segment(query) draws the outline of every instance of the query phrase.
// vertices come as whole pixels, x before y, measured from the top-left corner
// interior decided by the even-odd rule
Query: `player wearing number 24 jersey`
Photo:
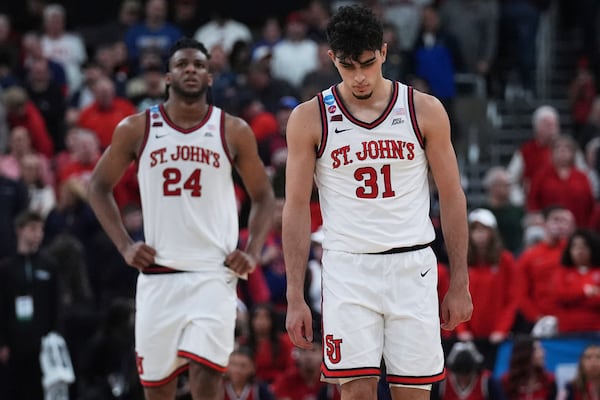
[[[438,189],[444,237],[448,250],[451,273],[449,288],[441,305],[442,327],[449,330],[471,317],[472,305],[468,288],[466,199],[461,187],[456,159],[450,138],[450,128],[447,114],[438,100],[398,82],[385,79],[381,72],[387,53],[381,21],[365,6],[339,7],[329,22],[326,30],[330,49],[328,54],[343,81],[295,108],[287,124],[286,200],[283,213],[283,244],[287,276],[287,308],[286,327],[294,344],[304,348],[311,348],[313,320],[303,292],[310,238],[310,201],[313,178],[317,186],[323,219],[322,319],[323,351],[322,380],[341,384],[341,400],[361,399],[376,400],[381,359],[385,362],[387,378],[394,400],[429,400],[431,385],[445,378],[437,293],[437,260],[429,244],[435,237],[429,214],[429,171]]]
[[[135,341],[138,372],[148,400],[174,400],[178,374],[189,369],[190,389],[193,398],[218,399],[222,393],[222,376],[234,345],[237,277],[243,277],[255,267],[271,224],[271,214],[274,202],[272,189],[259,155],[253,133],[246,123],[207,103],[207,91],[213,80],[208,67],[209,54],[202,43],[183,37],[171,47],[165,80],[168,86],[168,99],[162,104],[123,120],[115,130],[112,141],[95,168],[90,183],[89,195],[90,203],[103,227],[128,264],[140,270],[136,293]],[[145,242],[133,242],[123,225],[111,191],[132,160],[137,163],[144,224]],[[234,167],[239,174],[252,202],[248,224],[250,236],[244,249],[237,249],[238,219],[232,174]]]

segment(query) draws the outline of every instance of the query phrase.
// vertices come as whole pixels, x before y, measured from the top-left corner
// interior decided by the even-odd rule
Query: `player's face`
[[[208,67],[208,60],[205,54],[196,49],[180,49],[174,53],[169,62],[169,71],[166,75],[166,82],[175,94],[184,98],[192,100],[197,100],[206,94],[208,88],[212,83],[212,77],[209,72]]]
[[[381,67],[386,57],[387,46],[385,43],[381,50],[371,51],[373,50],[365,50],[356,60],[348,57],[344,58],[340,58],[330,50],[329,55],[340,75],[345,86],[349,88],[352,94],[356,99],[365,100],[370,98],[376,85],[382,77],[382,71]]]

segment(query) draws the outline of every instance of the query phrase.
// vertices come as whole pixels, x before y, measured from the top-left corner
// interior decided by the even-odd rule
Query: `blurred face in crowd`
[[[437,32],[439,28],[440,22],[438,14],[436,10],[432,7],[426,7],[423,9],[422,20],[422,27],[425,32]]]
[[[13,128],[11,132],[9,146],[10,144],[11,153],[18,157],[28,153],[31,151],[31,141],[29,132],[26,128],[21,126],[16,126],[18,127]]]
[[[30,185],[37,183],[40,177],[40,171],[41,165],[39,156],[32,154],[26,154],[21,160],[21,170],[22,178],[25,183]]]
[[[167,6],[165,0],[149,0],[147,4],[145,9],[146,15],[146,19],[151,22],[163,22],[166,18]]]
[[[470,231],[471,243],[475,246],[480,249],[486,248],[493,236],[493,232],[492,228],[490,228],[478,222],[473,222],[470,226]]]
[[[556,115],[548,113],[540,117],[537,122],[535,128],[535,134],[536,138],[540,143],[545,144],[550,144],[556,138],[557,138],[560,132],[560,127],[558,119]]]
[[[111,108],[115,95],[115,90],[114,85],[110,79],[103,77],[99,78],[94,85],[93,89],[95,100],[100,108]]]
[[[581,364],[581,372],[590,380],[600,380],[600,345],[589,345],[584,351],[581,357],[580,366]]]
[[[499,199],[508,200],[510,195],[510,178],[506,172],[499,172],[494,178],[490,184],[489,189],[490,195],[495,198]]]
[[[42,89],[48,86],[50,82],[51,77],[47,61],[44,59],[38,59],[33,61],[29,67],[29,72],[28,76],[30,84],[34,89],[37,88]]]
[[[552,158],[553,162],[556,167],[570,167],[574,165],[575,159],[575,143],[569,139],[561,137],[556,139],[553,145],[552,152]]]
[[[262,30],[262,35],[264,39],[271,43],[275,42],[281,38],[281,26],[276,18],[269,18],[265,23]]]
[[[591,255],[591,250],[588,245],[584,237],[580,236],[574,237],[569,250],[572,260],[575,266],[589,266]]]
[[[563,209],[556,209],[549,214],[546,220],[545,224],[547,233],[550,237],[550,239],[559,239],[568,237],[572,233],[575,228],[575,224],[573,214],[569,210]]]
[[[46,34],[52,37],[61,35],[64,31],[65,23],[65,17],[63,13],[57,10],[53,10],[46,13],[44,19],[44,25]]]
[[[234,386],[239,385],[243,385],[249,381],[253,377],[255,373],[255,369],[253,360],[247,355],[239,352],[235,352],[230,355],[227,371],[227,375],[229,379]]]
[[[271,316],[269,310],[261,307],[256,309],[253,315],[251,323],[254,331],[257,336],[268,336],[272,328],[272,323]]]
[[[532,361],[533,365],[544,367],[545,365],[545,352],[540,342],[536,341],[533,346],[533,350]]]
[[[17,228],[18,246],[21,252],[25,252],[28,253],[37,251],[42,242],[43,238],[43,222],[34,221],[30,221],[23,226]]]

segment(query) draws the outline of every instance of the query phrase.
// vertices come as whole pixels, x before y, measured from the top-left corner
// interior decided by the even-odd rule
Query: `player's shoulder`
[[[142,127],[142,135],[146,129],[147,117],[147,111],[142,111],[128,116],[122,119],[117,126],[117,130],[132,131],[138,132]]]
[[[428,113],[445,112],[444,108],[440,100],[436,97],[432,95],[418,90],[413,87],[413,99],[415,110],[418,115],[422,113]]]
[[[223,120],[224,128],[227,135],[231,133],[236,134],[240,134],[247,133],[251,131],[249,124],[242,118],[238,116],[234,115],[222,110],[224,116]]]
[[[432,95],[413,89],[413,105],[418,125],[423,135],[427,136],[432,133],[436,133],[440,131],[440,128],[445,127],[443,130],[450,130],[448,115],[443,105],[439,99]]]
[[[320,104],[317,96],[312,98],[301,103],[293,109],[290,115],[289,119],[288,126],[293,125],[291,126],[299,125],[305,127],[315,125],[317,125],[320,129],[321,125]]]

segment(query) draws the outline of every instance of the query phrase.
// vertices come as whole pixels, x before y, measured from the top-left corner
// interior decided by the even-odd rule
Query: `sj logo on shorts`
[[[333,364],[338,364],[341,360],[341,347],[342,339],[333,339],[333,335],[329,334],[325,336],[326,354],[329,360]]]
[[[142,375],[144,371],[143,370],[143,357],[139,356],[136,352],[136,362],[137,370],[139,375]]]

